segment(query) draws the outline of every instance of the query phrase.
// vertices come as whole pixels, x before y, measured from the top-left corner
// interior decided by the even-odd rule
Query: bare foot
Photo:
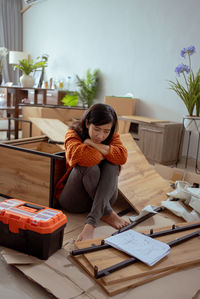
[[[103,218],[100,219],[113,227],[117,229],[119,229],[129,224],[129,222],[125,220],[119,216],[118,216],[116,212],[113,211],[111,214],[101,217]]]
[[[83,229],[81,233],[78,236],[76,241],[81,241],[91,239],[93,238],[93,234],[95,227],[94,227],[90,224],[86,224]]]

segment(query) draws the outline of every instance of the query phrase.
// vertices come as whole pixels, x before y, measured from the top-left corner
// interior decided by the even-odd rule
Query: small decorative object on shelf
[[[2,84],[3,76],[3,70],[5,59],[8,53],[8,52],[7,48],[3,47],[0,47],[0,85]]]
[[[170,89],[171,89],[177,93],[177,94],[184,103],[187,109],[188,113],[188,115],[184,117],[184,125],[186,129],[190,131],[191,127],[196,127],[197,126],[197,120],[199,123],[200,109],[200,67],[198,70],[195,76],[191,66],[191,55],[195,53],[195,48],[194,46],[190,46],[190,47],[182,49],[180,54],[183,58],[188,57],[189,65],[184,64],[180,64],[175,68],[175,72],[180,76],[182,74],[183,83],[182,85],[178,79],[176,79],[176,82],[170,81]],[[196,110],[196,112],[194,115],[194,110]],[[195,117],[197,117],[196,121],[195,122]],[[192,125],[193,122],[193,126]]]
[[[23,73],[23,74],[20,78],[20,80],[22,87],[33,87],[34,83],[34,78],[30,75],[34,70],[42,68],[47,67],[47,61],[42,58],[42,59],[34,63],[33,59],[27,59],[19,60],[19,64],[15,65],[14,68],[14,69],[16,68],[20,69]],[[36,58],[39,59],[39,58],[40,57]]]

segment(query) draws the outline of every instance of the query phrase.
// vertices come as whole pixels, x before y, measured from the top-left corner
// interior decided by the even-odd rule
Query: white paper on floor
[[[108,238],[104,239],[106,243],[117,249],[122,251],[138,259],[143,262],[149,266],[152,266],[164,257],[169,254],[170,250],[170,246],[169,245],[165,243],[152,238],[143,234],[130,229],[126,231]]]
[[[133,222],[150,213],[157,214],[157,212],[153,209],[157,208],[157,206],[147,205],[147,206],[143,208],[139,214],[140,215],[134,216],[130,216],[129,218],[131,222]]]

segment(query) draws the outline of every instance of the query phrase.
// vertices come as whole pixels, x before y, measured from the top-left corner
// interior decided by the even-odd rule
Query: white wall
[[[200,64],[199,14],[200,10],[200,0],[84,0],[40,0],[24,13],[24,50],[28,52],[34,57],[45,53],[49,53],[49,65],[46,72],[48,77],[53,77],[57,79],[62,79],[68,76],[77,74],[83,76],[88,68],[94,69],[99,68],[101,72],[101,91],[97,99],[103,101],[105,95],[124,95],[129,92],[141,100],[137,103],[137,114],[167,120],[181,122],[183,115],[187,114],[186,108],[179,98],[169,88],[168,80],[175,80],[176,76],[174,70],[179,63],[185,62],[180,55],[180,50],[184,47],[195,45],[197,53],[192,56],[192,61],[195,71]]]

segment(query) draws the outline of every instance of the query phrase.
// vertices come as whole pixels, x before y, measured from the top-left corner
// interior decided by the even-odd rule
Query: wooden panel
[[[102,279],[97,279],[96,282],[111,296],[113,296],[117,294],[127,290],[131,288],[134,288],[143,284],[154,280],[162,277],[179,270],[180,269],[174,269],[172,270],[164,271],[161,273],[148,275],[148,276],[131,279],[130,280],[121,282],[117,284],[107,285],[104,283]],[[94,269],[84,256],[76,256],[74,257],[73,257],[88,274],[92,277],[94,277]]]
[[[109,294],[118,292],[124,290],[125,287],[133,287],[153,279],[158,278],[153,275],[165,275],[169,273],[166,271],[176,271],[182,268],[190,266],[196,264],[200,262],[199,249],[199,238],[194,238],[184,243],[172,248],[170,254],[152,267],[150,267],[140,262],[134,264],[112,273],[99,280],[101,284]],[[112,248],[101,251],[99,251],[87,254],[84,255],[89,265],[91,270],[90,274],[93,276],[94,266],[97,265],[99,270],[101,270],[112,265],[127,259],[128,255],[117,250]],[[168,242],[177,238],[183,236],[199,229],[169,235],[160,238],[158,239],[164,242]],[[99,244],[101,240],[87,240],[89,241],[77,242],[76,244],[78,248],[83,248],[95,243]],[[158,231],[168,229],[169,227],[157,229],[154,231]],[[181,224],[177,226],[185,225],[186,224]]]
[[[58,119],[40,118],[30,118],[31,121],[46,135],[52,140],[62,142],[64,142],[65,136],[66,133],[69,128],[69,127],[59,120]]]
[[[27,105],[22,107],[22,111],[23,119],[26,120],[30,120],[31,117],[36,118],[46,118],[57,119],[61,121],[65,124],[66,124],[74,118],[81,118],[81,117],[85,110],[81,108],[68,108],[62,107],[64,108],[50,107],[39,107],[31,106],[31,107]],[[29,125],[23,122],[22,127],[22,131],[23,137],[29,137]],[[37,136],[42,135],[42,133],[40,129],[38,129],[34,124],[33,126],[33,136]]]
[[[105,99],[105,103],[113,107],[115,111],[118,115],[134,115],[136,112],[136,105],[137,99],[134,98],[122,97],[106,96]]]
[[[128,115],[123,115],[119,116],[119,119],[121,119],[125,121],[133,122],[135,121],[139,122],[152,123],[158,123],[163,122],[167,123],[166,122],[165,120],[161,120],[153,118],[143,116],[133,115],[134,116]]]
[[[49,201],[50,174],[50,159],[45,157],[18,151],[1,147],[0,163],[1,167],[0,176],[0,192],[11,197],[16,198],[23,200],[37,203],[41,204],[48,205]]]
[[[0,176],[0,193],[11,197],[48,206],[49,205],[50,185],[50,175],[51,165],[50,167],[51,158],[38,155],[32,153],[28,153],[17,150],[18,147],[26,149],[35,150],[44,153],[49,153],[51,154],[62,151],[57,145],[47,143],[47,137],[45,141],[35,141],[45,139],[44,137],[34,137],[30,138],[6,142],[6,144],[15,145],[16,149],[1,147],[0,163],[1,167]],[[55,159],[54,180],[54,187],[57,182],[64,173],[65,171],[65,160],[59,160]]]
[[[169,183],[158,174],[153,167],[149,164],[134,140],[133,139],[130,134],[122,134],[121,139],[128,151],[128,158],[126,164],[122,168],[119,178],[119,183],[118,187],[121,192],[126,199],[135,210],[139,212],[148,204],[160,206],[162,200],[167,200],[166,192],[169,192],[171,189]]]

